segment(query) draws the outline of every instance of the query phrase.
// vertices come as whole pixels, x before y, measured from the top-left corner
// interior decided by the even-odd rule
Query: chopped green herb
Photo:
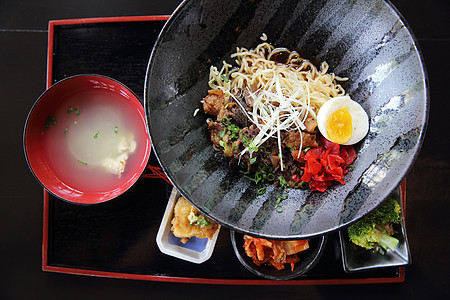
[[[282,188],[282,192],[277,196],[277,200],[275,204],[273,204],[275,208],[275,210],[279,213],[283,212],[282,206],[280,204],[282,201],[287,199],[288,197],[288,191],[285,189],[289,187],[289,186],[287,182],[283,176],[279,176],[278,178],[280,185]]]
[[[237,126],[233,124],[229,125],[228,125],[227,129],[231,132],[230,138],[233,139],[235,139],[239,137],[240,128]]]
[[[228,126],[229,125],[231,124],[231,118],[225,117],[224,116],[221,120],[223,124]]]
[[[221,79],[225,82],[228,83],[229,81],[229,80],[225,75],[221,75]]]
[[[280,184],[283,188],[287,188],[288,187],[288,183],[287,182],[283,176],[279,176],[278,179],[280,183]]]
[[[282,206],[279,205],[280,200],[277,200],[277,203],[272,206],[274,206],[276,211],[279,213],[283,212],[282,211]]]
[[[64,133],[65,135],[67,133],[68,129],[66,126]]]
[[[44,133],[46,129],[50,128],[50,125],[56,125],[57,123],[55,116],[49,116],[47,119],[43,129],[42,133]]]
[[[226,131],[227,130],[229,130],[231,132],[230,137],[232,139],[236,139],[239,137],[240,129],[239,127],[234,124],[231,123],[232,118],[224,117],[221,120],[223,124],[227,126],[228,127],[224,131],[220,133],[219,138],[222,138],[226,133]]]
[[[76,115],[80,115],[80,113],[78,109],[72,107],[68,109],[67,114],[69,114],[73,111],[75,111]]]
[[[280,204],[282,201],[287,199],[288,197],[288,192],[284,190],[277,196],[277,200],[275,204],[273,204],[273,205],[278,213],[282,213],[283,211],[282,206]]]
[[[224,130],[220,132],[219,137],[221,140],[223,138],[227,130],[225,128]]]
[[[77,123],[77,121],[74,121],[75,126]]]
[[[79,160],[77,160],[78,162],[84,165],[87,165],[87,163],[83,161]]]
[[[114,128],[114,133],[117,134],[118,134],[118,128],[116,125]]]
[[[350,165],[346,168],[350,171],[352,171],[354,169],[354,165],[350,164],[352,165]]]
[[[274,180],[274,176],[272,172],[273,168],[268,166],[260,165],[259,170],[254,173],[253,176],[244,176],[257,184],[262,183],[268,181],[272,181]],[[243,174],[247,175],[250,175],[250,172],[246,172]]]
[[[255,157],[254,157],[249,160],[250,164],[254,164],[255,163],[257,158]]]
[[[287,191],[283,189],[283,191],[277,196],[277,200],[275,204],[273,204],[273,205],[278,213],[282,213],[283,211],[282,206],[280,204],[282,201],[287,199],[288,197],[288,193]]]
[[[93,139],[97,139],[100,132],[98,130],[93,137],[95,138]]]
[[[242,136],[242,139],[244,143],[249,150],[249,154],[251,155],[255,152],[258,152],[259,148],[253,143],[253,139],[249,139],[246,135]]]
[[[188,219],[190,222],[190,226],[196,225],[196,226],[200,227],[211,226],[211,222],[204,216],[201,214],[197,216],[192,210],[188,217]]]
[[[261,195],[265,193],[267,187],[263,187],[259,189],[258,189],[257,193],[259,194],[257,195]]]
[[[311,149],[312,148],[308,147],[302,150],[305,152],[305,153]]]
[[[266,149],[267,148],[263,146],[259,146],[258,149],[263,150],[265,153],[270,154],[271,152]]]

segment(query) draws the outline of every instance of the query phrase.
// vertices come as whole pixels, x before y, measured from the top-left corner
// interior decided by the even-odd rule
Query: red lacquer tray
[[[209,260],[201,264],[193,264],[161,253],[156,244],[156,235],[172,188],[152,152],[146,171],[134,186],[121,196],[108,202],[89,206],[76,205],[57,199],[44,190],[44,206],[42,268],[45,271],[105,277],[156,281],[221,284],[256,285],[311,285],[404,282],[405,267],[393,267],[349,274],[343,271],[338,233],[329,234],[326,248],[319,262],[311,271],[293,280],[285,281],[274,281],[262,279],[250,273],[240,264],[233,251],[228,229],[222,227],[213,255]],[[102,74],[116,79],[127,85],[142,99],[146,69],[152,48],[168,16],[139,16],[129,17],[81,19],[49,21],[47,87],[66,77],[77,74]],[[400,186],[402,202],[405,209],[405,181]]]

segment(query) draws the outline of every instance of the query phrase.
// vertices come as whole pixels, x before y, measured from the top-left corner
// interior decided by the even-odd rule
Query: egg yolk
[[[327,120],[326,129],[327,134],[329,139],[334,142],[340,144],[344,144],[349,140],[352,135],[352,118],[349,112],[345,106],[344,108],[337,110],[330,115]]]

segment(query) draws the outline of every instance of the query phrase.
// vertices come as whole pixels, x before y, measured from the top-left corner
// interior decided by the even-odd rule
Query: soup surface
[[[138,160],[144,155],[146,141],[138,138],[146,136],[141,115],[137,109],[127,104],[128,100],[111,92],[102,91],[98,92],[81,92],[67,99],[53,115],[52,114],[43,126],[43,141],[48,163],[55,173],[64,183],[70,182],[70,188],[81,191],[92,193],[108,191],[133,179],[133,171],[142,163]]]

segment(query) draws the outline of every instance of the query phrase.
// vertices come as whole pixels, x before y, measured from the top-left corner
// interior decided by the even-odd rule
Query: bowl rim
[[[144,128],[146,132],[146,149],[142,161],[148,161],[150,157],[152,146],[145,118],[145,111],[142,100],[126,85],[118,80],[108,76],[94,73],[83,73],[66,77],[54,83],[40,94],[34,102],[28,112],[25,121],[22,134],[22,147],[25,160],[30,171],[36,180],[44,189],[46,191],[53,196],[66,202],[73,204],[89,206],[90,205],[106,202],[116,198],[124,193],[132,187],[138,180],[143,172],[144,174],[146,164],[142,164],[142,166],[136,173],[135,178],[129,181],[129,186],[123,189],[119,186],[116,193],[110,193],[108,196],[104,197],[100,200],[85,202],[76,201],[77,198],[73,199],[66,199],[62,197],[48,188],[41,179],[39,179],[34,170],[28,156],[27,143],[27,131],[30,118],[37,105],[46,94],[51,90],[65,82],[80,78],[89,77],[109,80],[114,82],[129,91],[132,96],[130,100],[141,106],[137,106],[144,116]]]

